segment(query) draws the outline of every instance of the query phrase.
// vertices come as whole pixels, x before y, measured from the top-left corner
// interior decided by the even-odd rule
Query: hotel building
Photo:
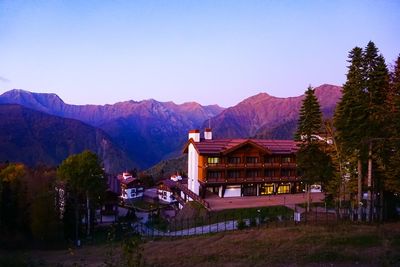
[[[211,129],[205,129],[204,138],[200,138],[200,130],[193,130],[189,132],[189,140],[184,149],[184,153],[188,153],[188,189],[200,196],[204,198],[207,191],[217,194],[221,197],[258,196],[264,195],[285,194],[303,192],[304,187],[302,182],[296,171],[296,153],[298,149],[297,142],[290,140],[272,140],[250,139],[223,139],[213,140]]]

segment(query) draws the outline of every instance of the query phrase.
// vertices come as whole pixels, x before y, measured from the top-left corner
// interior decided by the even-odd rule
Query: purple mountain
[[[296,128],[300,109],[304,95],[296,97],[280,98],[271,96],[265,93],[261,93],[244,100],[238,104],[225,110],[211,120],[211,124],[216,138],[243,138],[252,137],[282,139],[292,139]],[[337,86],[324,84],[314,89],[321,106],[322,111],[325,117],[332,117],[337,103],[341,96],[341,87]],[[206,127],[209,123],[205,123],[202,127]]]

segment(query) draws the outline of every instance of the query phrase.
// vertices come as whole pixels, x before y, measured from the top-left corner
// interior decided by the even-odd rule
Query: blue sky
[[[81,104],[88,103],[97,104],[112,103],[125,100],[139,100],[153,98],[163,102],[171,100],[177,103],[196,101],[203,104],[217,103],[223,106],[231,106],[252,95],[263,92],[282,97],[301,95],[309,84],[316,86],[325,83],[341,85],[345,81],[347,53],[355,46],[364,47],[370,39],[374,41],[390,65],[400,53],[400,1],[250,1],[175,1],[171,0],[157,1],[87,0],[83,1],[39,0],[0,0],[0,94],[15,87],[36,92],[55,92],[68,103]]]

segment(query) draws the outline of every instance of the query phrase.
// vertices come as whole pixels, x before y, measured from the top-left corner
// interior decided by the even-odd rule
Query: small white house
[[[134,177],[130,174],[126,172],[125,171],[122,175],[118,175],[118,180],[120,181],[121,187],[121,194],[120,198],[125,201],[130,200],[139,199],[143,197],[144,189],[143,184],[142,186],[138,178]]]
[[[179,180],[178,179],[175,175],[169,179],[162,181],[158,186],[157,191],[159,200],[163,202],[169,203],[173,203],[177,201],[175,198],[171,189],[174,186],[173,183]],[[182,178],[179,176],[181,181]]]

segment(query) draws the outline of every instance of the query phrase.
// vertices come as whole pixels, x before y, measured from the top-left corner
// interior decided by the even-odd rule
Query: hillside
[[[152,176],[156,181],[159,180],[166,178],[170,178],[170,176],[176,172],[180,172],[178,173],[185,177],[187,175],[188,163],[188,158],[186,154],[179,157],[166,160],[164,160],[153,166],[145,171],[145,173]]]
[[[282,98],[274,97],[265,93],[261,93],[244,100],[238,104],[225,110],[211,120],[214,133],[217,138],[243,138],[255,136],[259,138],[288,139],[292,139],[295,128],[296,130],[299,110],[301,106],[304,95],[296,97]],[[325,84],[315,88],[316,95],[320,103],[322,111],[325,117],[332,117],[337,102],[341,96],[341,87],[332,85]]]
[[[347,224],[292,226],[281,228],[271,227],[230,232],[187,238],[153,240],[144,243],[139,251],[142,253],[145,264],[140,266],[173,266],[192,267],[235,266],[239,267],[258,266],[290,267],[301,266],[363,266],[367,267],[380,266],[400,266],[400,227],[399,223],[379,225],[355,225]],[[77,249],[30,251],[26,251],[22,254],[15,251],[0,252],[0,263],[24,263],[30,258],[41,263],[41,266],[75,266],[79,264],[87,266],[102,266],[107,262],[112,262],[117,266],[122,259],[122,250],[119,244],[115,243],[113,247],[109,245],[87,245]]]
[[[112,142],[109,136],[103,131],[76,120],[62,118],[16,105],[0,105],[0,162],[8,161],[15,162],[21,162],[31,166],[42,164],[56,166],[69,155],[79,153],[87,149],[97,153],[102,160],[107,171],[112,173],[135,167],[135,165],[129,158],[126,152]]]
[[[76,119],[100,128],[110,135],[113,141],[128,152],[131,159],[142,168],[148,168],[163,159],[178,156],[185,141],[188,130],[200,127],[204,121],[220,113],[224,109],[216,105],[204,106],[194,102],[186,103],[179,105],[172,102],[160,102],[152,99],[140,101],[127,101],[116,103],[112,105],[72,105],[64,103],[56,94],[50,94],[34,93],[22,90],[12,90],[0,95],[0,103],[17,104],[33,109],[62,117]]]

